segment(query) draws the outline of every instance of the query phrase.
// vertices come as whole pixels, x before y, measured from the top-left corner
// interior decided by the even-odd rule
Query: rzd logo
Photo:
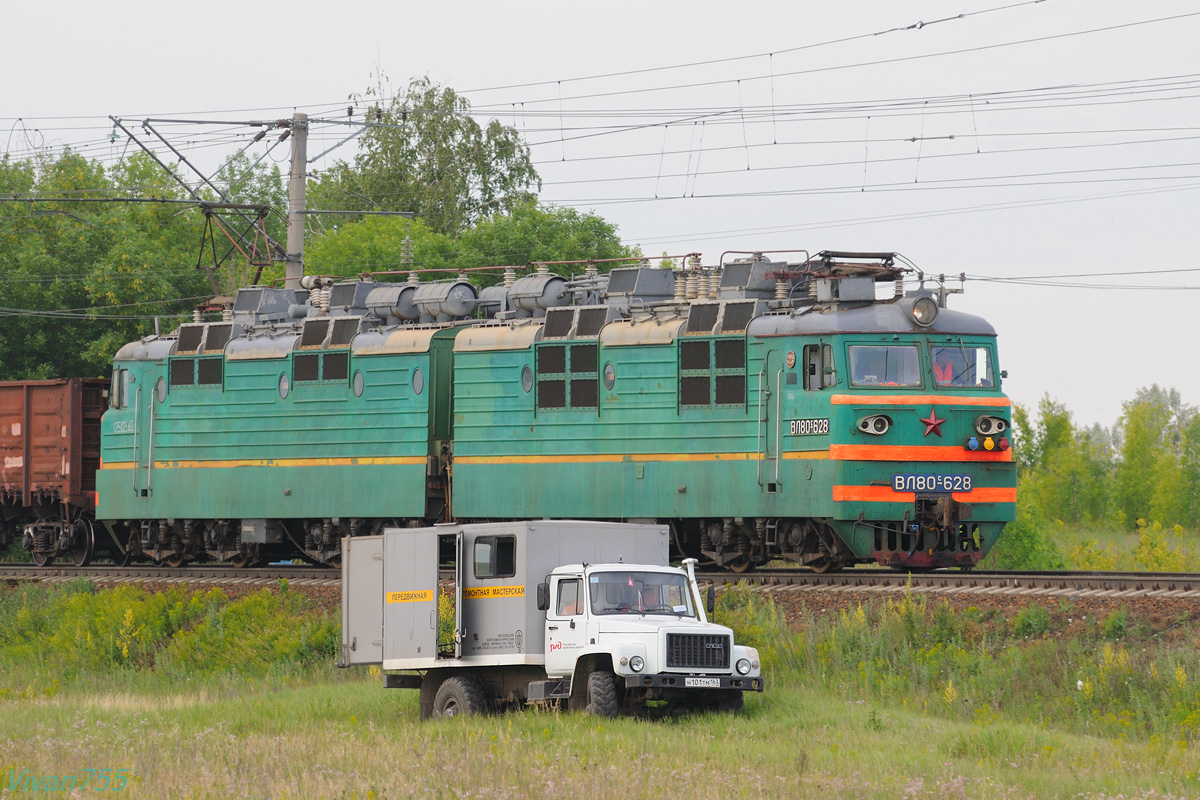
[[[555,643],[551,643],[549,647],[550,651],[561,650],[563,646],[562,642],[557,642]]]

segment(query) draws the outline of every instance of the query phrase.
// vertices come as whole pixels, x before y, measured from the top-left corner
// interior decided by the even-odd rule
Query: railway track
[[[711,572],[698,573],[699,581],[726,585],[744,582],[768,592],[873,592],[885,595],[907,591],[943,595],[1055,597],[1160,597],[1200,599],[1200,574],[1187,573],[1087,572],[985,572],[937,571],[912,575],[877,569],[864,569],[822,574],[796,569],[778,569],[739,574]],[[52,565],[44,568],[31,565],[0,565],[0,577],[11,585],[25,580],[57,584],[84,577],[105,584],[136,583],[269,586],[285,578],[291,585],[341,586],[340,571],[321,567],[283,565],[249,568],[196,565],[177,568],[146,566],[136,567]]]

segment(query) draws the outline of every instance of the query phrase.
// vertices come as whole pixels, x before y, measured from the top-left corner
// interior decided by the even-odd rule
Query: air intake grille
[[[731,644],[728,636],[707,634],[679,634],[667,633],[667,668],[729,669]]]

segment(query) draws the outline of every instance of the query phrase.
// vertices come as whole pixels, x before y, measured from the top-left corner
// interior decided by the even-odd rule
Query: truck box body
[[[378,664],[388,670],[462,666],[545,665],[545,612],[537,609],[537,588],[555,568],[565,564],[600,563],[668,564],[669,538],[666,526],[579,521],[543,520],[447,525],[421,529],[387,529],[381,536],[348,538],[343,541],[343,665]],[[459,579],[455,583],[457,628],[464,632],[460,642],[438,641],[438,556],[441,537],[454,537]]]

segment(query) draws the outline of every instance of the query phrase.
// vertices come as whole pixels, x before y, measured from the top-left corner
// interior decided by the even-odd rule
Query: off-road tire
[[[586,713],[597,716],[610,718],[618,715],[620,708],[620,702],[615,675],[609,670],[597,670],[589,674],[587,685],[587,700]]]
[[[446,679],[437,690],[433,706],[433,719],[440,720],[460,716],[486,713],[487,707],[487,697],[481,686],[474,680],[468,677],[458,676]]]

